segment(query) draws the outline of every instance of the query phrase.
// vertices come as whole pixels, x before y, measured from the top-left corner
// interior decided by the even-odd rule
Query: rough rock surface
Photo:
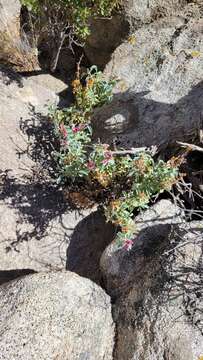
[[[54,92],[60,93],[65,86],[62,82],[48,75],[30,77],[26,79],[4,69],[1,74],[0,87],[0,101],[1,105],[0,114],[0,230],[0,270],[27,269],[41,270],[65,268],[67,244],[74,229],[78,222],[90,213],[84,210],[80,213],[71,209],[61,190],[57,188],[44,169],[49,165],[52,139],[47,119],[47,105],[58,102],[59,98]],[[41,165],[39,168],[38,161]]]
[[[176,140],[188,140],[198,135],[198,130],[202,127],[203,97],[203,88],[202,84],[203,72],[203,24],[201,15],[193,17],[182,16],[162,19],[138,29],[132,36],[115,50],[110,61],[105,70],[106,77],[116,77],[119,81],[115,90],[114,100],[110,106],[104,107],[96,113],[94,124],[96,136],[106,141],[116,139],[119,144],[125,147],[157,145],[164,149],[168,144],[174,144]],[[107,139],[107,132],[109,128],[114,129]]]
[[[126,0],[122,0],[122,6],[118,12],[109,18],[103,19],[99,18],[91,21],[91,33],[87,40],[85,47],[85,52],[91,63],[103,68],[109,61],[112,53],[129,35],[133,31],[160,18],[173,15],[179,13],[187,3],[187,0],[149,0]]]
[[[203,303],[202,280],[202,255],[203,223],[194,221],[189,224],[177,225],[166,240],[157,246],[150,248],[152,244],[149,240],[148,247],[148,254],[145,250],[145,262],[141,268],[137,259],[134,263],[134,280],[128,292],[117,299],[114,305],[114,319],[117,324],[117,341],[115,355],[115,360],[141,360],[145,359],[156,360],[183,360],[186,358],[189,360],[195,360],[200,359],[203,354]],[[134,253],[134,258],[139,258],[140,254]]]
[[[1,63],[8,64],[18,71],[21,72],[40,71],[40,65],[38,59],[38,49],[34,46],[34,42],[29,40],[29,36],[25,32],[25,26],[20,26],[22,25],[21,10],[21,2],[18,0],[0,0],[0,59]]]
[[[9,24],[10,28],[12,28],[12,26],[18,26],[18,20],[20,16],[20,13],[21,5],[19,0],[0,0],[0,21],[1,19],[0,26],[0,30],[4,30],[7,25]]]
[[[0,318],[0,331],[1,335],[0,340],[0,360],[23,360],[21,359],[31,360],[38,359],[43,360],[111,360],[112,356],[114,335],[114,327],[111,314],[111,305],[109,296],[99,287],[88,280],[80,277],[70,272],[54,272],[56,273],[40,274],[31,275],[6,284],[0,287],[0,305],[1,309]]]
[[[160,18],[168,16],[178,12],[178,11],[182,10],[183,6],[187,4],[187,0],[150,0],[150,2],[147,0],[125,0],[122,2],[123,6],[123,11],[124,15],[129,22],[132,29],[136,29],[146,24],[148,24]]]
[[[73,271],[80,275],[88,278],[97,283],[101,283],[100,259],[102,254],[107,246],[112,242],[115,237],[116,231],[114,227],[111,223],[107,223],[105,218],[101,211],[98,210],[93,212],[88,216],[83,219],[76,227],[71,237],[69,245],[67,251],[67,259],[66,266],[67,270]]]
[[[84,50],[87,57],[90,62],[102,68],[107,64],[110,60],[111,55],[118,45],[120,45],[129,32],[129,25],[124,16],[116,15],[110,18],[100,19],[95,19],[91,21],[90,26],[91,33],[87,40]]]
[[[181,211],[168,200],[161,200],[146,211],[135,217],[136,231],[136,235],[134,239],[134,244],[132,250],[129,252],[122,248],[118,249],[116,242],[112,242],[105,250],[100,261],[100,265],[106,289],[111,296],[116,297],[122,293],[125,293],[131,286],[134,282],[134,280],[137,275],[146,265],[146,256],[150,256],[150,250],[149,241],[151,246],[151,252],[158,245],[162,243],[167,239],[174,223],[183,222]]]

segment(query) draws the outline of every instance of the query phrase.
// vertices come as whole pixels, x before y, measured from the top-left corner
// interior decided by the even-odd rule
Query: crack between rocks
[[[175,41],[181,34],[186,28],[189,20],[188,19],[184,19],[184,24],[177,28],[174,32],[171,39],[168,43],[169,44],[167,44],[169,48],[173,55],[174,53],[174,45]]]

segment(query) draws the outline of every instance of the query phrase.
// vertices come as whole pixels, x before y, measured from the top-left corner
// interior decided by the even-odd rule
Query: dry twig
[[[196,151],[203,152],[203,148],[193,144],[181,142],[177,141],[177,143],[183,147],[187,148],[191,151]]]

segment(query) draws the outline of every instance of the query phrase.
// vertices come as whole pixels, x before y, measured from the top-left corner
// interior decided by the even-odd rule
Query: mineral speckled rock
[[[110,299],[101,288],[96,285],[89,280],[80,277],[70,272],[58,272],[54,273],[30,275],[24,278],[5,284],[0,287],[0,306],[1,310],[0,317],[0,360],[20,360],[24,359],[29,360],[108,360],[112,360],[112,356],[114,339],[114,327],[111,314],[111,308]]]
[[[121,296],[115,301],[113,313],[117,326],[117,340],[115,354],[115,360],[141,360],[145,359],[156,360],[185,360],[186,357],[189,360],[199,360],[203,352],[203,299],[201,273],[202,275],[202,251],[203,225],[202,221],[196,221],[186,224],[174,225],[174,229],[169,233],[168,239],[156,246],[149,242],[149,247],[148,252],[144,251],[145,261],[140,268],[135,262],[134,277],[127,292]],[[134,253],[135,258],[141,256],[140,253]]]
[[[203,72],[203,24],[202,19],[190,18],[186,23],[186,17],[180,17],[165,18],[140,28],[134,32],[130,41],[126,41],[118,47],[112,55],[111,61],[107,65],[105,70],[106,78],[115,77],[118,81],[115,91],[114,98],[111,104],[112,110],[111,114],[104,106],[97,115],[95,128],[100,128],[100,137],[103,142],[106,138],[106,128],[109,122],[115,125],[107,137],[109,142],[115,140],[123,147],[135,147],[157,145],[161,150],[171,144],[175,144],[176,140],[183,141],[190,140],[193,136],[197,136],[198,132],[202,125],[203,101],[203,88],[202,84]],[[120,106],[125,107],[126,115],[123,111],[122,125],[123,130],[122,134],[116,120],[120,113]],[[128,122],[130,117],[132,121]]]

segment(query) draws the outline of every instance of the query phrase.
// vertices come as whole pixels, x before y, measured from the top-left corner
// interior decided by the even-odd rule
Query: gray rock
[[[0,3],[0,59],[1,63],[9,64],[19,72],[26,72],[38,70],[40,69],[38,58],[38,50],[34,45],[34,41],[30,41],[28,35],[24,33],[23,27],[21,27],[21,4],[19,0],[1,0]]]
[[[187,0],[149,0],[151,1],[145,0],[124,0],[122,4],[123,6],[123,11],[125,16],[128,20],[130,24],[132,29],[136,29],[144,25],[144,24],[148,24],[160,18],[173,15],[178,13],[183,7],[183,6],[187,4]]]
[[[90,213],[86,210],[80,212],[71,209],[61,189],[57,188],[54,181],[50,177],[47,170],[51,164],[50,154],[53,149],[50,144],[52,140],[51,131],[47,117],[48,105],[59,102],[59,98],[56,93],[61,92],[65,85],[60,81],[49,75],[36,76],[25,79],[12,72],[5,71],[1,72],[0,90],[0,151],[1,155],[0,160],[0,254],[1,258],[0,271],[6,270],[21,269],[45,270],[65,268],[66,260],[66,252],[70,237],[77,223]]]
[[[202,32],[203,26],[202,19],[192,18],[185,24],[186,17],[165,18],[135,31],[133,42],[126,41],[115,50],[110,61],[105,70],[106,78],[114,77],[119,80],[115,89],[115,93],[110,112],[109,107],[101,109],[95,120],[95,129],[100,128],[99,138],[106,140],[106,129],[109,123],[115,124],[113,131],[108,137],[109,143],[115,138],[122,147],[158,145],[160,148],[164,148],[169,144],[175,145],[176,140],[185,141],[197,136],[202,125],[203,99],[202,81],[203,73],[203,37]],[[122,125],[123,131],[121,135],[121,126],[116,124],[119,115],[121,106],[126,111],[122,113]]]
[[[110,60],[111,55],[118,45],[120,45],[124,38],[128,35],[129,31],[129,25],[125,18],[122,13],[122,15],[116,15],[109,18],[103,18],[105,19],[100,18],[91,20],[90,25],[90,29],[91,33],[87,40],[87,42],[84,48],[85,53],[91,63],[103,68]]]
[[[143,0],[123,0],[122,5],[117,14],[113,14],[110,18],[100,19],[101,18],[91,20],[90,25],[91,33],[87,40],[87,42],[84,49],[87,56],[91,63],[103,68],[110,60],[111,55],[114,51],[130,33],[136,30],[146,24],[149,24],[158,19],[177,14],[182,10],[183,6],[187,4],[187,0]]]
[[[145,359],[156,360],[172,359],[179,360],[183,360],[186,358],[190,360],[200,359],[203,353],[203,298],[201,277],[202,271],[202,253],[203,221],[175,226],[168,239],[157,247],[153,247],[152,251],[145,254],[145,260],[142,267],[137,266],[135,261],[134,280],[128,292],[116,300],[114,307],[114,318],[117,324],[117,341],[115,355],[115,360],[141,360]],[[134,257],[139,258],[140,254],[134,253]]]
[[[75,272],[81,276],[86,277],[95,282],[99,284],[101,283],[101,273],[99,264],[101,256],[107,246],[112,242],[115,237],[116,230],[111,223],[107,223],[105,217],[101,211],[97,210],[86,217],[76,226],[72,235],[70,241],[67,251],[67,256],[66,269]]]
[[[21,360],[48,359],[53,360],[57,359],[62,360],[111,360],[112,356],[114,336],[114,327],[111,314],[111,305],[109,296],[99,287],[88,280],[80,277],[70,272],[55,272],[55,273],[31,275],[6,284],[0,287],[0,305],[1,309],[0,320],[0,346],[1,350],[0,355],[0,360]]]
[[[19,29],[19,21],[20,15],[21,5],[19,0],[8,0],[10,1],[4,0],[0,0],[0,21],[1,19],[0,26],[0,30],[3,30],[9,25],[11,29],[13,25],[15,27],[17,26]]]
[[[128,252],[123,248],[118,248],[116,241],[112,242],[105,250],[100,259],[100,265],[106,289],[111,296],[116,297],[122,293],[127,292],[134,282],[135,277],[145,266],[146,258],[146,254],[150,252],[150,246],[152,251],[160,244],[165,242],[174,224],[183,221],[182,219],[183,215],[179,209],[168,200],[162,200],[153,206],[139,215],[135,217],[136,233],[132,250]]]

